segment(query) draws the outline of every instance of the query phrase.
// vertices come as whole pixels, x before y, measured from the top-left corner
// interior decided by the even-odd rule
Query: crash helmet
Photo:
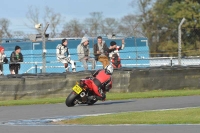
[[[105,72],[110,75],[112,75],[113,71],[113,69],[112,65],[109,65],[105,67]]]

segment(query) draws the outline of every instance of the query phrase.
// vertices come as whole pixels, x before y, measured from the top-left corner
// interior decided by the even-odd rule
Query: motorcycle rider
[[[66,70],[67,71],[69,71],[69,68],[68,63],[71,64],[72,68],[72,72],[76,72],[76,63],[74,62],[75,61],[70,59],[70,55],[68,47],[67,48],[68,41],[67,39],[63,39],[62,42],[62,44],[58,44],[56,48],[56,52],[57,60],[63,63]]]
[[[96,94],[100,97],[96,97],[100,100],[105,100],[106,96],[106,94],[105,93],[109,91],[112,87],[112,76],[111,76],[113,72],[113,68],[112,65],[109,65],[107,66],[103,69],[98,70],[93,73],[92,76],[94,77],[92,83],[92,84],[95,94]]]

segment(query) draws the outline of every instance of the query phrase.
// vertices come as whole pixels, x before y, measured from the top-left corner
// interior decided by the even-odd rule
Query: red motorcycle
[[[97,96],[94,92],[92,86],[92,78],[90,77],[86,77],[88,78],[82,79],[81,78],[80,82],[77,82],[75,86],[72,88],[72,92],[70,93],[66,99],[65,104],[66,102],[66,106],[71,107],[77,104],[85,104],[92,105],[98,101],[98,100],[102,100],[101,97]],[[102,90],[103,91],[105,92],[105,90],[103,87]]]

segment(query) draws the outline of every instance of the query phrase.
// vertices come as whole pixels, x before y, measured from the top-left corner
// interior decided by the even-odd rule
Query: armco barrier
[[[140,69],[136,69],[131,72],[130,79],[130,83],[129,90],[130,92],[139,91],[158,90],[166,90],[185,89],[199,89],[200,87],[200,67],[157,67],[159,68]]]
[[[187,88],[188,89],[200,89],[200,66],[183,67],[175,66],[173,67],[165,67],[143,68],[123,68],[119,70],[114,70],[113,77],[113,87],[110,92],[134,92],[141,91],[156,90],[160,89],[164,90],[181,89]],[[45,97],[56,97],[67,96],[74,84],[82,78],[89,76],[93,72],[89,71],[81,71],[83,72],[69,73],[58,73],[36,74],[30,74],[14,75],[0,76],[0,100],[16,99],[42,98]]]

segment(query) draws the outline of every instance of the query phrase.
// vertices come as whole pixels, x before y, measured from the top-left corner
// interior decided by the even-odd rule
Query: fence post
[[[49,25],[49,23],[48,22],[46,26],[45,27],[45,29],[43,26],[42,37],[42,45],[43,51],[42,55],[43,59],[42,57],[43,63],[42,72],[45,73],[46,71],[46,51],[47,53],[46,48],[46,44],[45,40],[46,38],[45,37],[46,31]]]
[[[135,51],[136,49],[135,53],[136,51],[136,67],[138,67],[138,55],[137,44],[136,37],[134,37]]]
[[[181,21],[181,22],[178,27],[178,65],[181,65],[181,27],[185,20],[185,19],[184,17]]]
[[[172,57],[170,57],[170,62],[172,68],[173,63],[172,62]]]
[[[37,75],[37,63],[35,63],[35,72]]]
[[[40,67],[40,73],[42,73],[42,67]]]

